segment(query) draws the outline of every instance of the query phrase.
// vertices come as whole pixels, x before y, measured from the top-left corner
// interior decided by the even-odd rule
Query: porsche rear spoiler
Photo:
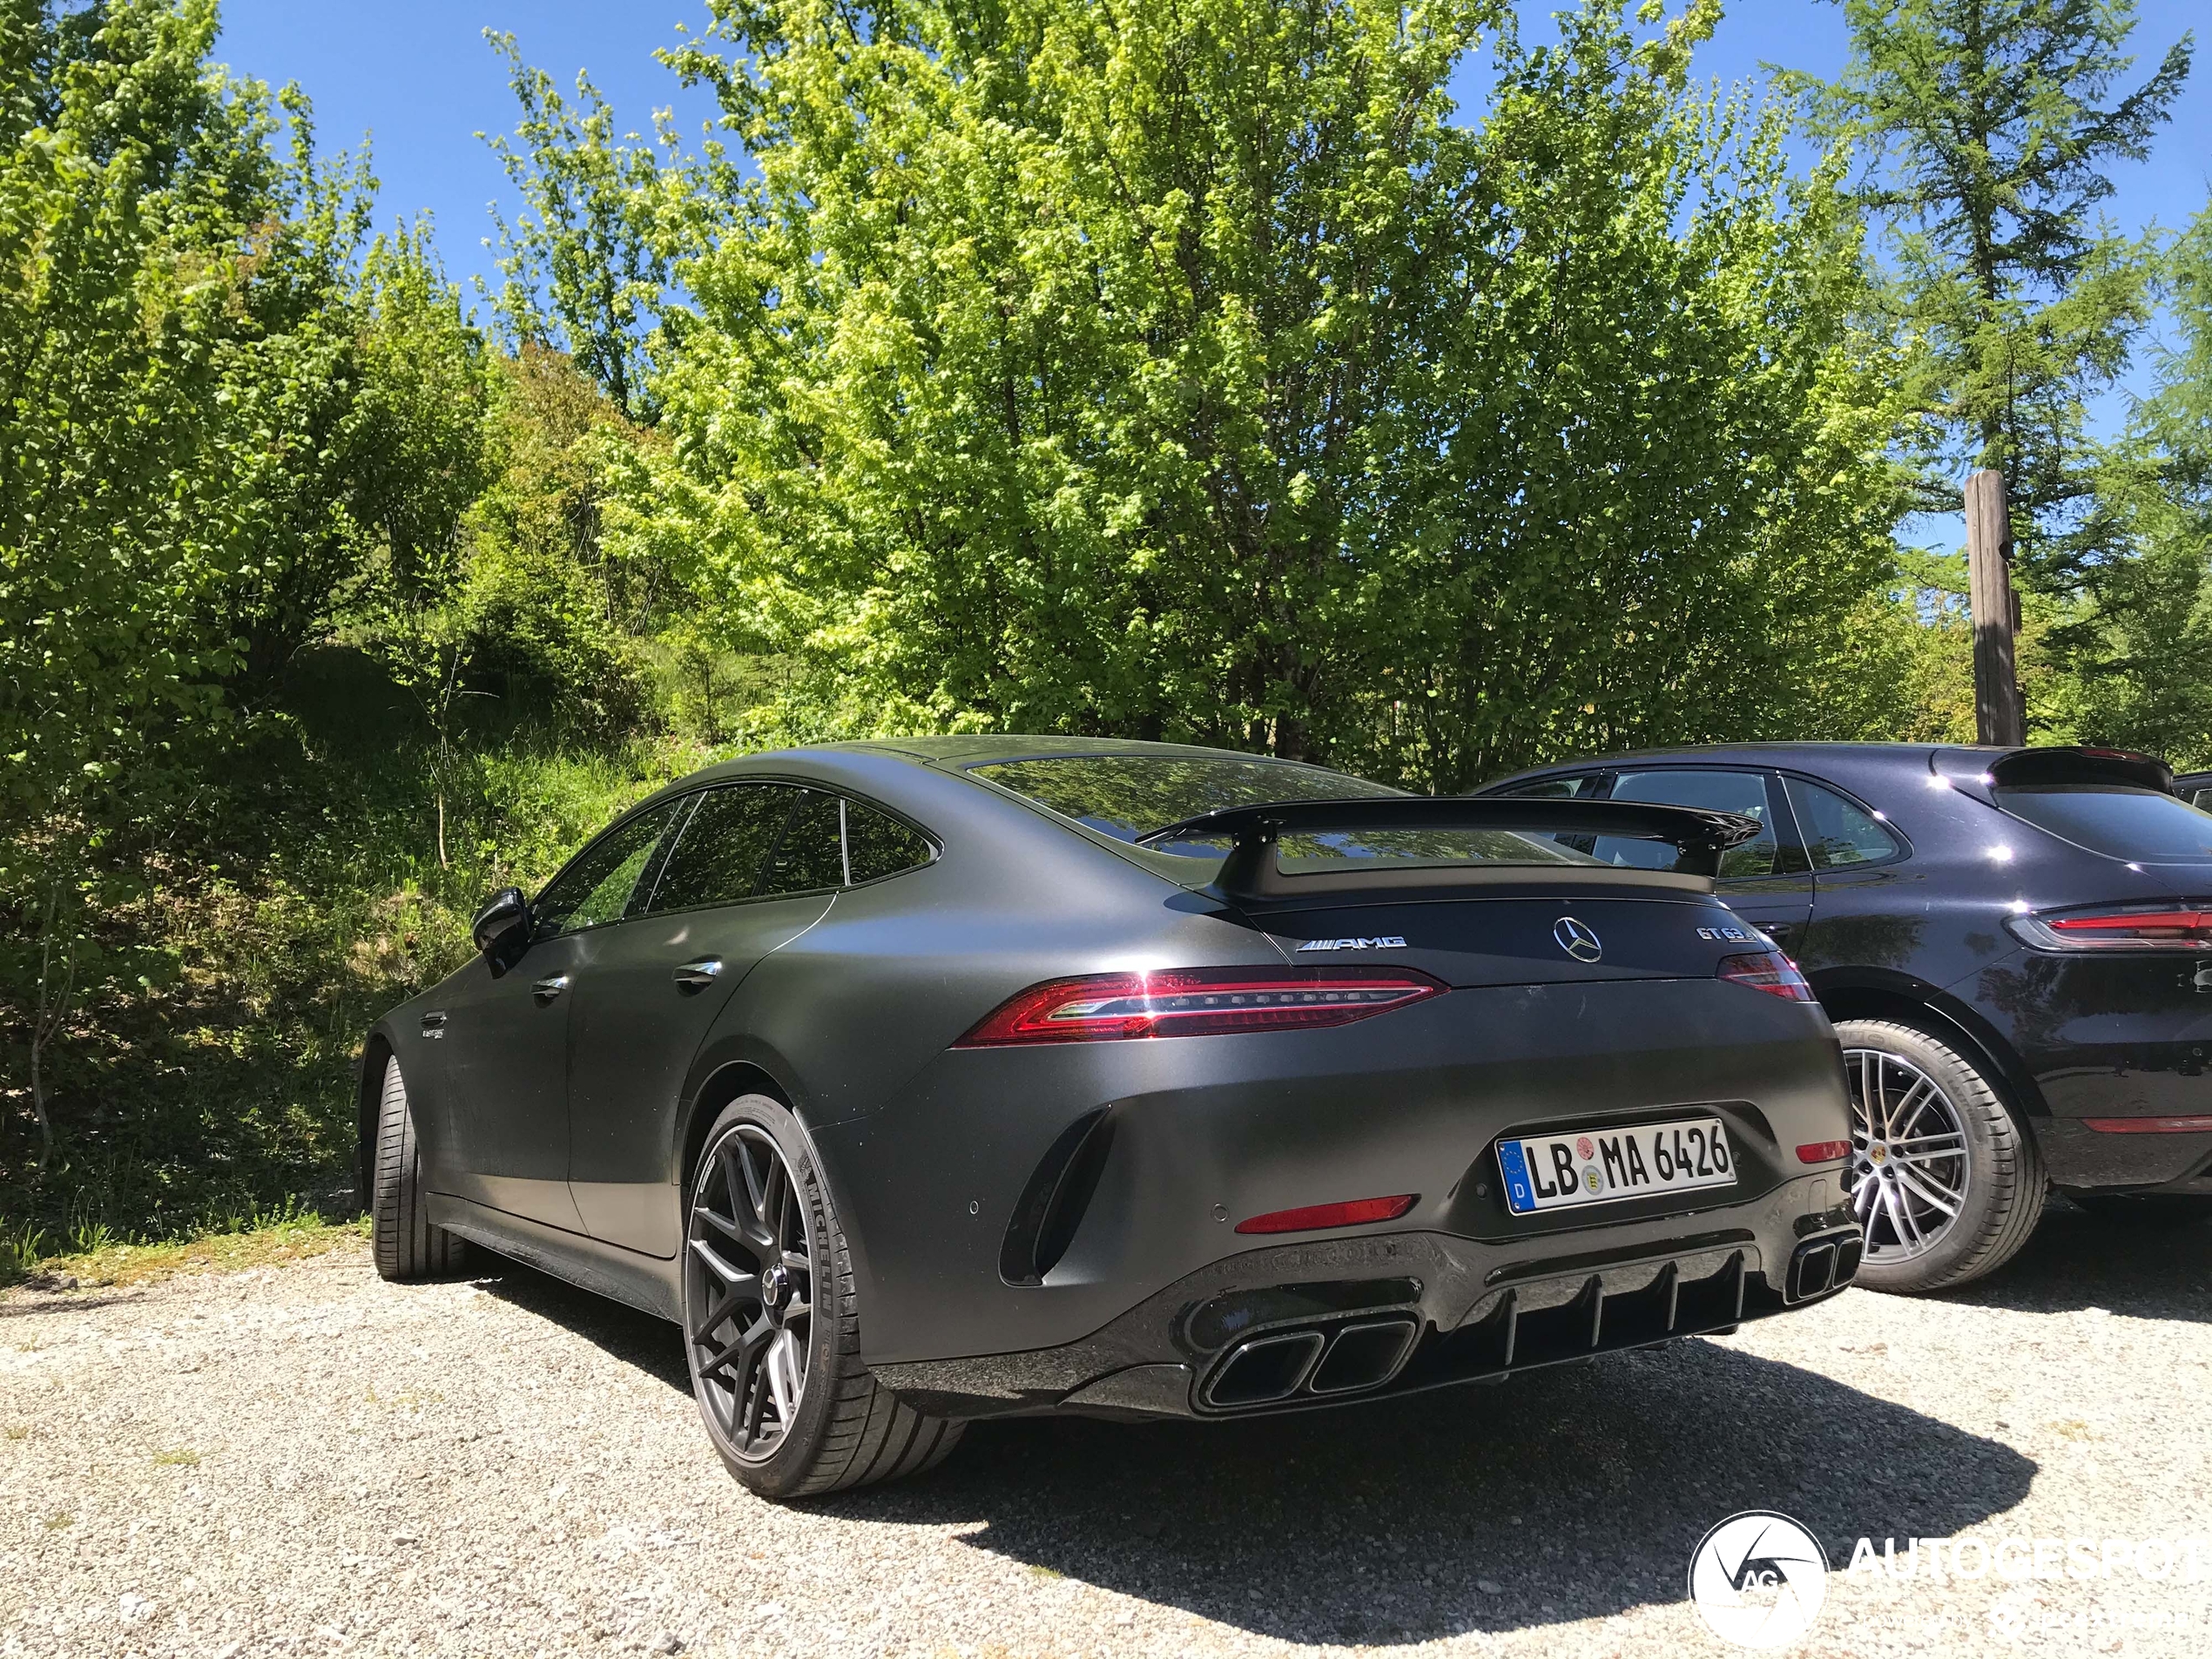
[[[1726,850],[1757,837],[1763,826],[1752,817],[1723,812],[1638,803],[1518,798],[1388,796],[1360,799],[1282,801],[1220,809],[1161,826],[1137,837],[1137,844],[1229,840],[1232,846],[1214,883],[1226,895],[1273,899],[1374,885],[1449,882],[1471,876],[1489,880],[1510,871],[1515,880],[1527,880],[1531,873],[1572,878],[1595,876],[1664,883],[1669,874],[1710,883]],[[1678,856],[1672,872],[1539,862],[1377,867],[1293,875],[1282,873],[1274,853],[1282,835],[1364,831],[1480,830],[1622,837],[1655,840],[1674,846]]]
[[[1955,748],[1932,752],[1929,762],[1933,773],[1979,796],[1989,787],[2107,784],[2169,792],[2174,789],[2174,773],[2167,761],[2144,753],[2087,745],[2053,745],[2018,749],[2000,753]]]

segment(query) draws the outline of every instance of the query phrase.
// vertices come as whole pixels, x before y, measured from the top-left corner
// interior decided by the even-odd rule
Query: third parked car
[[[1728,853],[1717,887],[1727,904],[1795,956],[1838,1029],[1855,1104],[1855,1141],[1849,1179],[1867,1243],[1862,1284],[1902,1292],[1951,1286],[1993,1270],[2026,1243],[2052,1184],[2093,1208],[2148,1216],[2212,1210],[2212,815],[2176,797],[2165,763],[2139,754],[2087,748],[1994,749],[1915,745],[1779,744],[1672,749],[1554,765],[1499,781],[1482,792],[1696,806],[1757,817],[1765,833]],[[1599,837],[1580,849],[1619,864],[1651,857],[1645,848]]]

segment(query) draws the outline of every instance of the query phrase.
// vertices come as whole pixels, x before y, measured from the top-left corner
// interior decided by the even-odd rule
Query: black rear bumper
[[[1379,1234],[1258,1250],[1216,1263],[1167,1287],[1078,1343],[1024,1352],[875,1366],[878,1377],[918,1410],[963,1419],[1064,1411],[1115,1417],[1222,1417],[1301,1409],[1467,1382],[1736,1326],[1820,1299],[1845,1287],[1857,1271],[1861,1234],[1848,1208],[1831,1206],[1835,1184],[1814,1177],[1791,1182],[1750,1205],[1546,1241],[1546,1251],[1433,1232]]]

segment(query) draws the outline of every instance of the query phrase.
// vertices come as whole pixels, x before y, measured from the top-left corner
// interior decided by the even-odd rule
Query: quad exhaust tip
[[[1864,1237],[1856,1231],[1841,1237],[1829,1236],[1800,1244],[1791,1262],[1789,1285],[1790,1300],[1799,1303],[1848,1285],[1855,1277],[1863,1256]]]
[[[1352,1394],[1381,1386],[1394,1376],[1411,1351],[1419,1327],[1413,1318],[1401,1316],[1343,1325],[1333,1328],[1309,1328],[1275,1332],[1238,1344],[1216,1370],[1204,1389],[1204,1403],[1215,1408],[1230,1409],[1279,1402],[1296,1396],[1330,1397]]]

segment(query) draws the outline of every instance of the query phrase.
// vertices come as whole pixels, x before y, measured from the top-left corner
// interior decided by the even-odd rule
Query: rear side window
[[[1501,792],[1510,798],[1555,799],[1594,798],[1600,778],[1595,773],[1568,777],[1544,779],[1521,785]]]
[[[1758,838],[1726,852],[1718,873],[1723,879],[1769,876],[1777,872],[1777,842],[1773,826],[1766,778],[1763,772],[1730,770],[1701,770],[1685,767],[1618,774],[1608,796],[1613,800],[1687,806],[1737,813],[1757,819],[1763,826]],[[1597,837],[1592,852],[1604,863],[1638,867],[1671,868],[1676,855],[1674,848],[1661,843],[1613,836]]]
[[[796,812],[792,814],[761,883],[760,892],[765,894],[790,894],[843,887],[845,883],[841,823],[843,804],[838,796],[806,790]]]
[[[1886,860],[1898,856],[1903,848],[1895,836],[1868,812],[1835,792],[1797,778],[1784,776],[1784,786],[1814,871],[1839,869]]]
[[[2212,814],[2161,792],[2106,784],[2054,785],[1997,787],[1992,796],[2002,810],[2080,846],[2115,858],[2154,861],[2212,860]]]
[[[554,879],[532,907],[536,934],[540,939],[575,932],[619,920],[625,914],[635,889],[662,836],[686,802],[672,801],[625,821],[592,843]]]
[[[731,904],[751,899],[838,889],[927,865],[934,856],[935,847],[924,836],[879,812],[828,792],[782,784],[758,783],[725,786],[705,792],[668,856],[649,907],[652,914]]]
[[[704,793],[668,858],[648,907],[653,913],[732,903],[754,895],[762,870],[801,792],[784,785],[751,784],[715,788]]]
[[[849,881],[856,886],[927,864],[934,853],[930,843],[915,831],[858,802],[846,801],[845,826]]]

